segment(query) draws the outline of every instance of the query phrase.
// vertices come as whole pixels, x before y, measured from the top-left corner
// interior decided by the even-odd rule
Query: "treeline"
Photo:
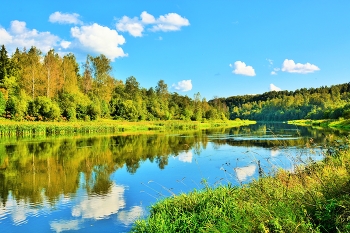
[[[13,55],[9,56],[4,45],[0,48],[0,117],[16,120],[41,121],[61,121],[92,120],[100,118],[110,118],[134,121],[147,120],[195,120],[200,121],[206,119],[210,120],[225,119],[229,118],[228,109],[222,101],[213,101],[211,105],[198,93],[192,98],[169,92],[167,84],[163,80],[159,80],[156,87],[142,88],[136,78],[132,76],[127,78],[125,82],[115,79],[111,73],[112,69],[111,60],[102,54],[95,57],[88,55],[84,63],[80,66],[72,53],[61,56],[52,49],[45,54],[35,47],[31,47],[29,50],[23,49],[22,51],[17,48]]]
[[[274,91],[268,92],[258,95],[252,95],[234,96],[227,98],[223,98],[219,99],[221,102],[229,107],[230,115],[230,119],[240,118],[243,119],[251,119],[263,121],[280,121],[304,119],[337,119],[341,118],[348,119],[350,118],[350,105],[349,101],[350,93],[350,83],[344,83],[346,84],[335,85],[328,87],[312,88],[308,89],[304,88],[293,91]]]

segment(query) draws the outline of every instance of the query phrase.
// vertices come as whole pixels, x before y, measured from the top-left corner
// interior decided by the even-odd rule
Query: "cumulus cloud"
[[[123,186],[119,186],[114,184],[111,189],[110,193],[104,196],[96,196],[93,198],[87,197],[75,206],[72,209],[72,217],[78,217],[96,219],[102,219],[106,217],[116,213],[121,209],[125,207],[126,203],[125,204],[124,193],[125,189]]]
[[[125,43],[125,38],[121,35],[119,35],[117,31],[94,23],[94,24],[87,26],[75,27],[71,28],[71,35],[78,40],[81,45],[86,49],[90,51],[93,51],[97,53],[102,53],[107,57],[114,61],[115,58],[127,56],[124,52],[122,48],[119,46]]]
[[[12,42],[12,37],[4,28],[0,28],[0,44],[4,44],[6,45]]]
[[[0,28],[0,44],[4,44],[9,52],[13,51],[17,48],[25,48],[23,47],[29,48],[33,46],[38,48],[45,53],[51,49],[59,46],[62,40],[58,36],[54,35],[49,32],[40,32],[35,29],[28,29],[26,26],[26,22],[15,20],[10,22],[10,28],[7,30],[3,28]]]
[[[132,36],[137,37],[141,37],[144,30],[144,25],[139,21],[137,17],[133,18],[132,19],[126,16],[123,16],[121,20],[120,19],[116,25],[117,30],[121,31],[122,32],[129,32]]]
[[[141,14],[141,21],[145,24],[153,24],[157,21],[156,20],[154,16],[150,14],[145,11],[144,10]]]
[[[53,13],[49,16],[49,22],[53,23],[66,24],[79,24],[83,23],[79,20],[80,15],[76,13],[68,14],[70,13],[62,13],[58,11]]]
[[[278,87],[271,83],[269,87],[269,90],[272,91],[281,91],[281,88]]]
[[[233,73],[247,76],[256,76],[255,71],[252,66],[247,66],[244,62],[240,61],[236,61],[233,66],[232,64],[228,65],[233,68],[234,67]]]
[[[140,14],[140,18],[136,17],[130,18],[127,16],[123,16],[116,24],[116,29],[122,32],[127,32],[135,37],[142,37],[144,32],[145,28],[149,26],[149,30],[154,32],[157,31],[165,31],[163,32],[172,31],[176,31],[181,30],[182,27],[190,25],[189,20],[183,17],[176,13],[171,13],[159,16],[157,19],[152,15],[144,11]]]
[[[178,84],[173,84],[172,87],[176,90],[185,92],[188,91],[192,90],[192,84],[191,80],[183,80],[177,83]]]
[[[67,49],[71,44],[71,42],[63,40],[62,40],[60,44],[62,48]]]
[[[156,25],[153,26],[151,30],[154,31],[177,31],[181,29],[181,27],[185,26],[189,26],[190,24],[188,20],[175,13],[170,13],[163,16],[163,15],[158,18],[156,22]]]
[[[238,180],[241,182],[245,181],[247,178],[254,175],[256,170],[256,166],[254,165],[248,165],[250,166],[242,167],[238,167],[234,169],[236,173]]]
[[[306,74],[307,73],[312,73],[316,71],[320,70],[318,66],[309,63],[303,64],[299,63],[295,63],[293,60],[285,59],[281,70],[285,72],[294,73]]]

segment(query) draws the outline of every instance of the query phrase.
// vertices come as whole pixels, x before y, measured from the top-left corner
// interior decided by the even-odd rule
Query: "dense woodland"
[[[257,95],[252,95],[234,96],[227,98],[218,99],[229,107],[230,115],[230,119],[240,118],[243,119],[251,119],[261,121],[281,121],[303,119],[337,119],[341,118],[348,119],[350,118],[350,83],[346,83],[329,87],[312,88],[308,89],[304,88],[293,91],[272,91]]]
[[[85,62],[79,65],[74,55],[70,53],[62,57],[52,49],[45,54],[35,47],[29,49],[17,50],[9,57],[4,44],[0,50],[0,117],[16,120],[36,121],[40,120],[59,121],[94,120],[100,118],[109,118],[133,121],[148,120],[200,120],[234,119],[238,118],[243,119],[270,121],[280,121],[302,119],[350,119],[350,83],[318,88],[302,89],[294,91],[272,91],[257,95],[234,96],[227,98],[216,98],[208,102],[197,93],[192,98],[169,92],[167,84],[163,80],[159,80],[156,86],[148,89],[141,87],[135,76],[128,77],[125,82],[118,80],[111,75],[112,71],[111,60],[102,54],[95,57],[88,55]]]
[[[45,54],[35,47],[21,50],[17,48],[10,57],[4,45],[0,48],[0,117],[17,120],[39,121],[37,120],[59,121],[94,120],[100,118],[108,118],[134,121],[147,120],[207,120],[225,119],[229,117],[228,108],[220,101],[214,101],[210,104],[197,93],[193,98],[169,92],[167,84],[163,80],[159,80],[156,86],[148,89],[142,88],[136,78],[132,76],[127,78],[125,82],[118,80],[111,75],[112,71],[111,60],[102,54],[95,57],[88,55],[85,62],[78,64],[75,56],[71,53],[61,56],[52,49]]]

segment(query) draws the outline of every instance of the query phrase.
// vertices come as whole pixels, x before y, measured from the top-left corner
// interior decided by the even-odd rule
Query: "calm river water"
[[[202,189],[205,184],[214,187],[218,185],[230,183],[237,185],[256,179],[261,175],[270,175],[279,168],[292,170],[295,164],[322,158],[321,146],[329,135],[340,136],[340,131],[320,130],[284,124],[258,124],[239,128],[206,130],[194,132],[162,133],[132,135],[80,136],[61,138],[38,138],[26,139],[6,138],[0,139],[0,232],[128,232],[136,219],[147,216],[149,206],[160,199],[195,189]],[[310,144],[314,149],[307,149]]]

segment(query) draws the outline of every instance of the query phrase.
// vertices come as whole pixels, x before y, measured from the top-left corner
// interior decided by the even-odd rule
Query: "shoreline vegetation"
[[[221,120],[213,121],[205,121],[201,122],[197,121],[183,121],[179,120],[167,121],[147,121],[133,122],[101,119],[97,121],[83,122],[19,122],[7,120],[0,120],[0,137],[9,136],[40,136],[44,135],[48,136],[55,135],[66,135],[83,134],[106,133],[140,132],[157,131],[189,130],[195,130],[211,128],[226,127],[235,127],[257,123],[255,121],[247,120],[233,120],[219,121]]]
[[[304,161],[303,165],[296,166],[293,171],[279,170],[272,176],[262,175],[258,180],[237,187],[229,184],[216,187],[205,186],[204,190],[195,190],[189,193],[185,193],[160,200],[150,207],[150,215],[145,219],[138,219],[130,232],[258,232],[350,232],[350,187],[349,183],[350,177],[350,157],[349,140],[333,140],[327,137],[328,145],[322,145],[324,149],[320,152],[324,159],[320,161]],[[310,149],[319,146],[310,142]]]
[[[337,120],[331,119],[311,120],[310,119],[302,120],[293,120],[286,122],[289,124],[297,125],[302,126],[321,127],[324,128],[333,128],[337,129],[350,130],[350,120],[348,119],[343,119],[341,118]]]

